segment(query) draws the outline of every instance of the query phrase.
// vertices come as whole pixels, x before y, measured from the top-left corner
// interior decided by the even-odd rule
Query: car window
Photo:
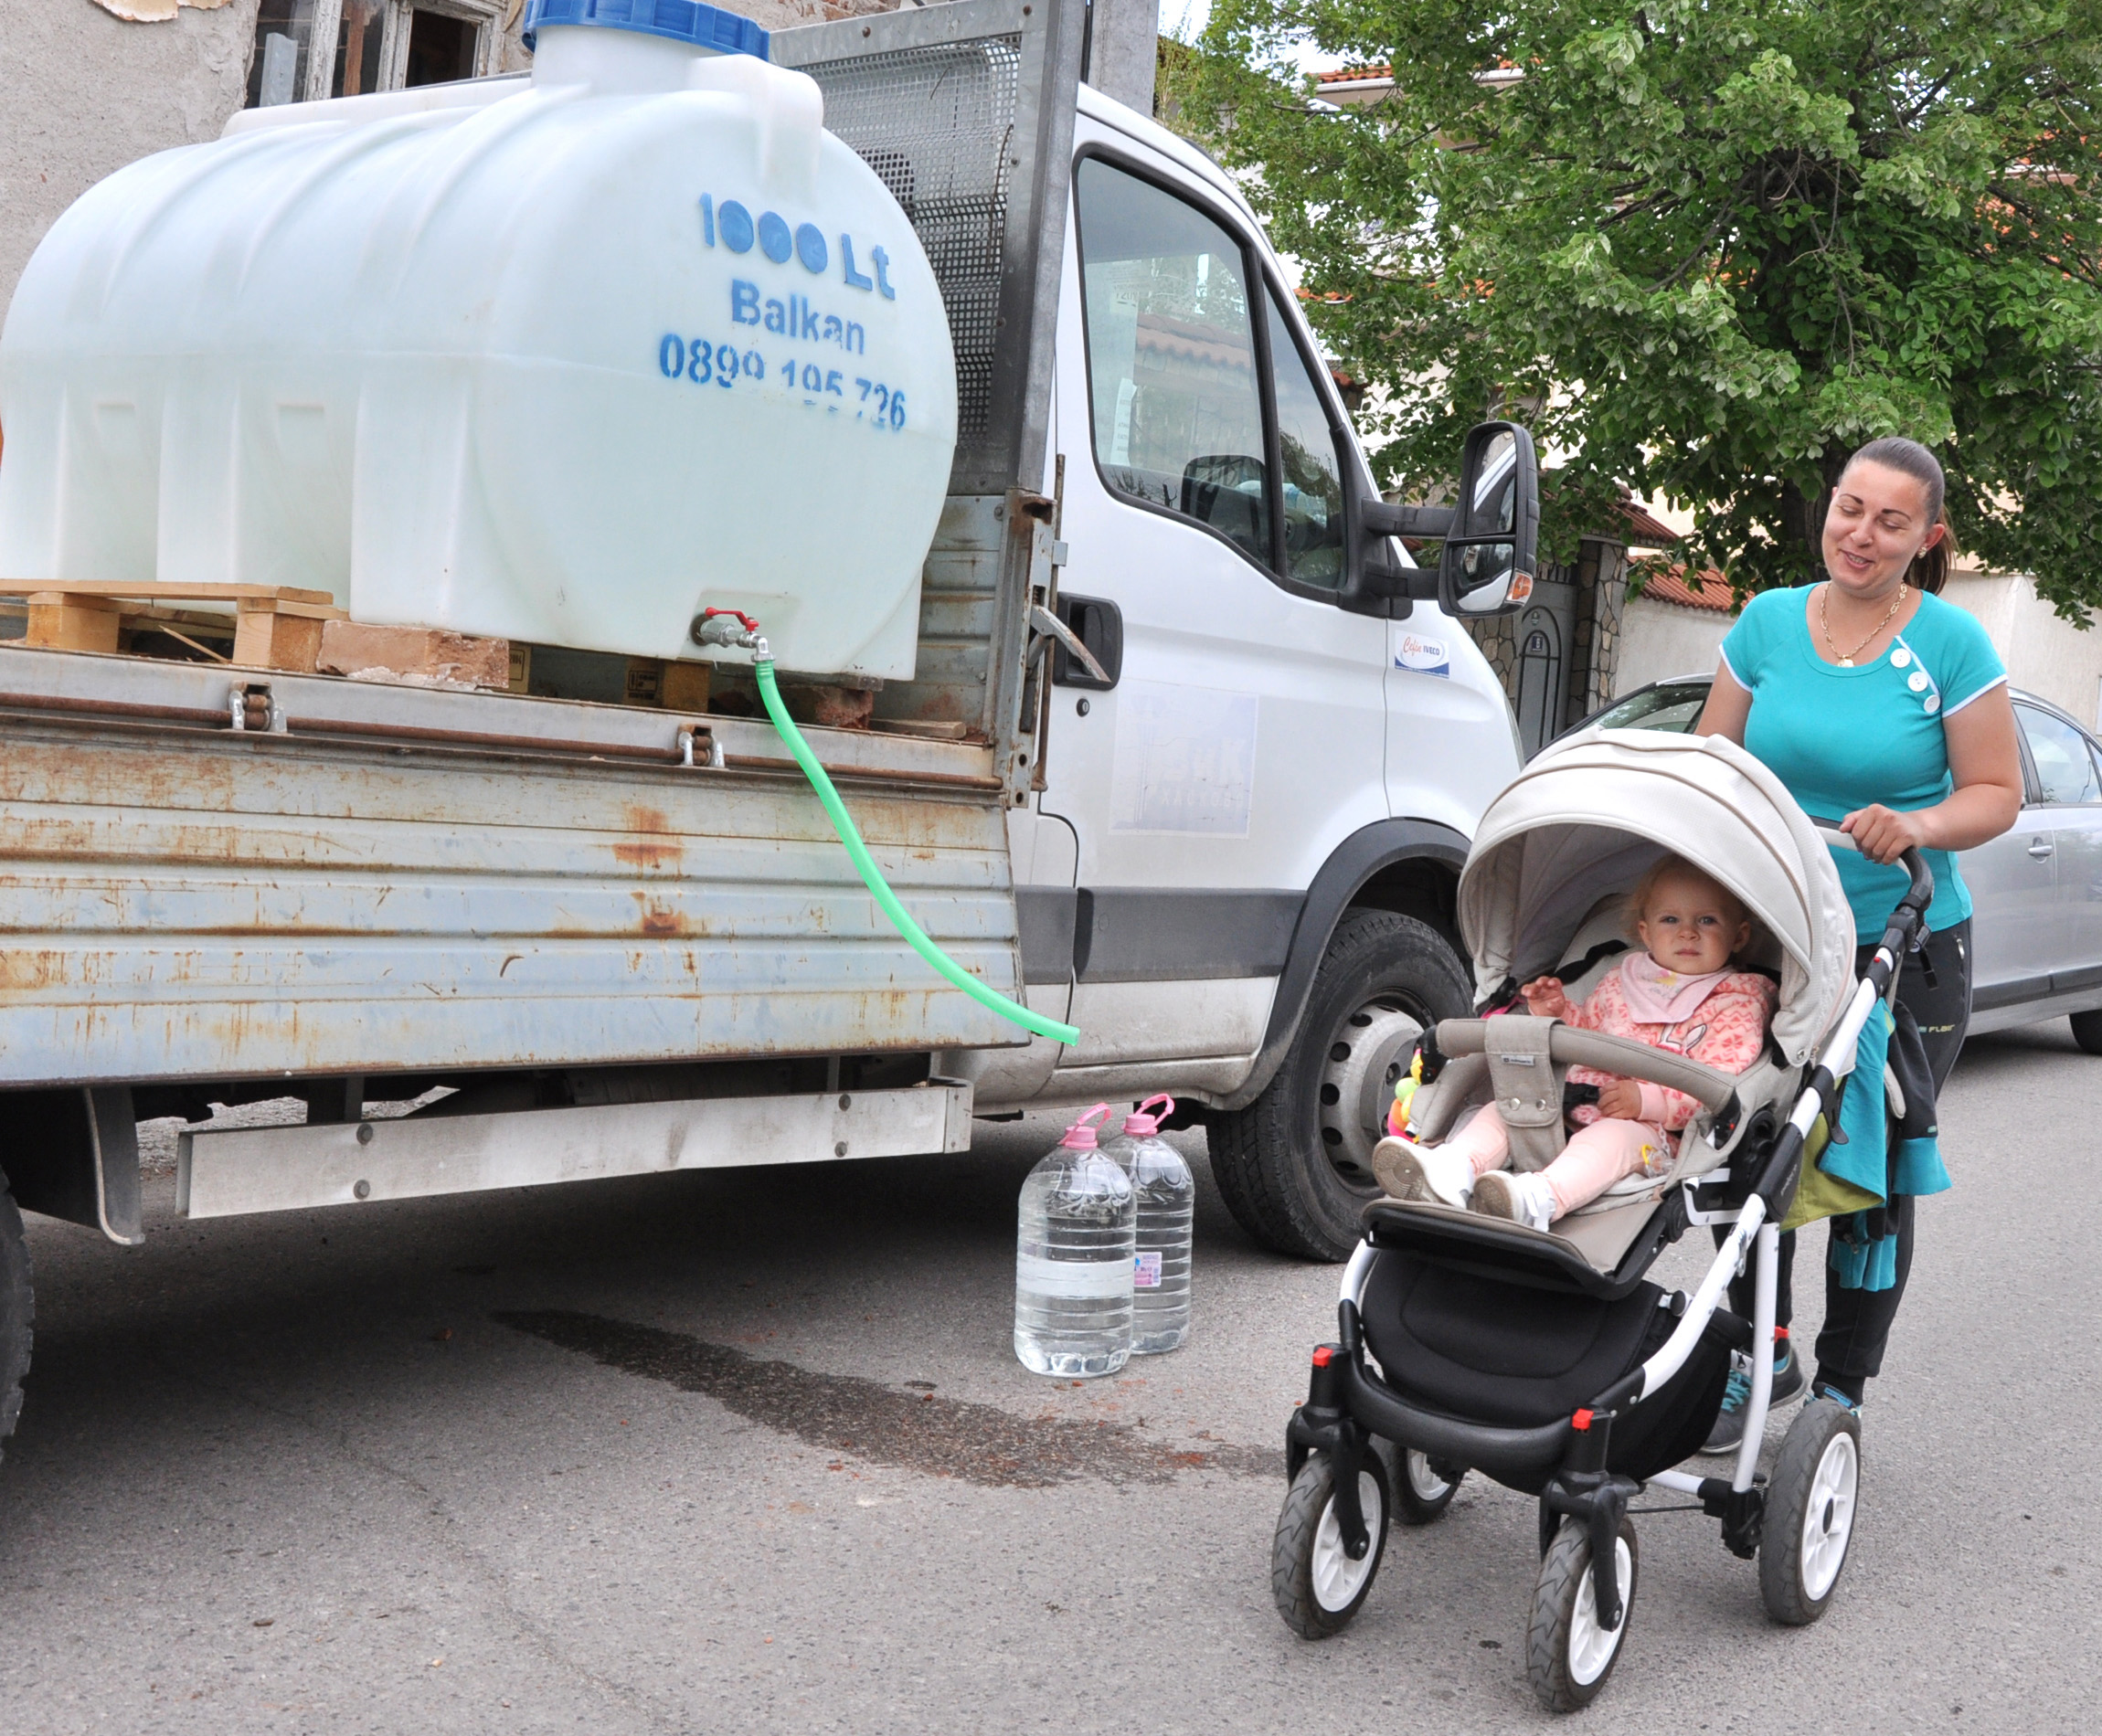
[[[1603,712],[1593,720],[1597,725],[1610,728],[1643,728],[1688,734],[1697,722],[1708,695],[1710,683],[1705,682],[1669,683],[1638,692]]]
[[[1238,241],[1195,207],[1095,157],[1077,166],[1076,189],[1095,455],[1107,485],[1120,493],[1205,524],[1267,567],[1272,559],[1261,399],[1245,259]]]
[[[2102,783],[2098,783],[2096,764],[2085,734],[2064,720],[2028,706],[2018,706],[2017,713],[2037,775],[2043,803],[2088,803],[2102,800]]]
[[[1331,588],[1339,587],[1346,577],[1343,500],[1336,431],[1284,313],[1272,294],[1267,294],[1270,351],[1280,447],[1284,555],[1289,577],[1302,583]]]

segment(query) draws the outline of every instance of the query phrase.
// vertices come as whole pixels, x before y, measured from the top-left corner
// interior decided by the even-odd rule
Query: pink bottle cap
[[[1141,1103],[1126,1119],[1123,1129],[1126,1134],[1137,1138],[1151,1138],[1158,1132],[1160,1121],[1174,1111],[1174,1100],[1165,1094],[1157,1094]],[[1164,1105],[1165,1108],[1156,1113],[1148,1113],[1152,1105]]]
[[[1067,1128],[1060,1143],[1063,1148],[1089,1150],[1098,1149],[1097,1127],[1099,1124],[1094,1117],[1106,1121],[1110,1112],[1107,1103],[1099,1103],[1085,1113]]]

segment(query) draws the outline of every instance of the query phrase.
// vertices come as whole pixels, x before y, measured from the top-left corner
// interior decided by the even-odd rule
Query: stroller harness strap
[[[1484,1046],[1496,1107],[1509,1133],[1511,1167],[1515,1170],[1534,1171],[1545,1169],[1566,1146],[1561,1090],[1550,1051],[1551,1034],[1559,1021],[1525,1014],[1508,1014],[1488,1022]]]

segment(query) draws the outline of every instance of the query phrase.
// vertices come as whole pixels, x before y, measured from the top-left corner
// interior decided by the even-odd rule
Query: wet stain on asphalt
[[[961,1401],[849,1375],[822,1373],[675,1332],[567,1310],[498,1311],[491,1318],[615,1369],[713,1399],[738,1415],[818,1446],[863,1460],[993,1487],[1041,1487],[1088,1476],[1114,1482],[1162,1483],[1184,1472],[1209,1470],[1271,1477],[1282,1476],[1282,1450],[1224,1444],[1191,1451],[1148,1440],[1130,1425],[1024,1417],[996,1406]]]

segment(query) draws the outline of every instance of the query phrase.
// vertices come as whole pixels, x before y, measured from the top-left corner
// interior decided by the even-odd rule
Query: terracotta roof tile
[[[1707,568],[1700,575],[1701,584],[1697,590],[1688,578],[1684,566],[1651,566],[1640,595],[1648,599],[1708,612],[1734,615],[1736,611],[1728,580],[1716,569]]]
[[[1623,498],[1619,503],[1619,509],[1630,533],[1629,541],[1638,546],[1668,546],[1680,541],[1680,534],[1656,518],[1631,499]]]

